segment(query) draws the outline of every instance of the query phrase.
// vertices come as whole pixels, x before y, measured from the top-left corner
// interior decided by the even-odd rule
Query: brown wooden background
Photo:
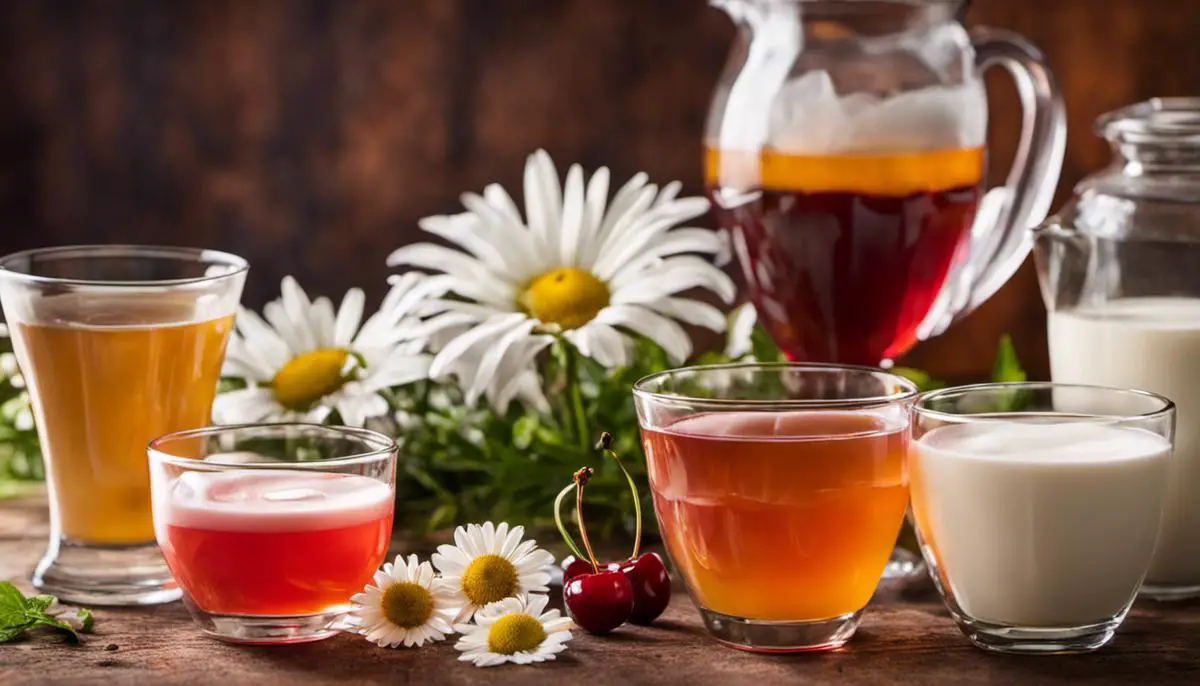
[[[311,290],[336,296],[355,284],[381,295],[388,251],[417,237],[417,218],[456,209],[458,193],[496,181],[518,189],[524,156],[541,145],[561,163],[608,164],[620,180],[642,169],[658,180],[682,179],[690,192],[699,192],[701,132],[711,91],[734,28],[701,0],[305,0],[67,1],[6,0],[0,4],[0,251],[77,242],[144,242],[204,245],[236,251],[254,264],[245,301],[256,306],[275,294],[282,275],[293,272]],[[1065,91],[1071,129],[1060,202],[1083,174],[1105,163],[1108,151],[1090,132],[1095,115],[1150,96],[1200,94],[1200,0],[974,0],[967,21],[1012,29],[1029,37],[1046,51]],[[1010,330],[1034,375],[1046,375],[1044,314],[1028,264],[1002,293],[943,337],[919,347],[908,361],[949,377],[982,373],[989,367],[996,337]],[[994,178],[1001,178],[1015,138],[1018,113],[1013,89],[999,75],[992,80]]]

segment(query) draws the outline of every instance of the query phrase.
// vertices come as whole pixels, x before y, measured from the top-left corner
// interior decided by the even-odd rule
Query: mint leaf
[[[94,625],[94,618],[92,612],[86,608],[79,608],[76,613],[76,617],[80,622],[80,627],[79,632],[84,633],[92,633]]]
[[[1011,338],[1008,334],[1004,334],[999,341],[996,358],[993,366],[992,377],[992,382],[1022,382],[1027,380],[1027,375],[1018,358]]]
[[[79,637],[74,627],[61,619],[43,614],[35,617],[31,617],[34,626],[44,626],[62,632],[67,640],[72,643],[79,643]]]
[[[925,391],[943,388],[946,384],[935,379],[925,371],[913,368],[903,367],[895,367],[888,371],[892,373],[907,379],[915,384],[919,391]]]
[[[56,601],[56,597],[49,595],[34,595],[27,598],[14,586],[7,582],[0,582],[0,643],[8,642],[18,637],[28,630],[40,626],[63,632],[68,640],[73,643],[79,643],[79,632],[90,632],[94,623],[91,611],[84,608],[77,609],[76,617],[80,622],[81,627],[78,631],[69,623],[46,612]]]
[[[39,613],[43,613],[58,600],[52,595],[35,595],[26,598],[24,602],[25,608],[28,612]]]
[[[27,624],[25,597],[15,586],[8,582],[0,582],[0,630]]]

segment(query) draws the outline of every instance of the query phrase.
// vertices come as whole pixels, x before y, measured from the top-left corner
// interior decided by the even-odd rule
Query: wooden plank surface
[[[26,684],[182,684],[395,684],[489,684],[623,686],[642,684],[836,684],[840,686],[894,683],[988,685],[1073,683],[1084,679],[1091,684],[1200,684],[1200,604],[1173,606],[1138,604],[1114,644],[1092,656],[1014,657],[987,654],[968,645],[929,588],[910,594],[880,593],[869,610],[859,633],[846,649],[823,655],[762,656],[724,648],[707,637],[687,597],[677,595],[663,620],[649,628],[623,629],[603,639],[580,632],[557,662],[534,667],[507,666],[484,670],[459,662],[450,642],[417,650],[382,650],[357,637],[343,635],[318,643],[298,646],[248,647],[226,645],[199,635],[180,603],[145,609],[97,609],[96,633],[80,646],[67,646],[55,637],[42,636],[0,646],[0,684],[15,686]],[[43,549],[47,527],[44,500],[0,501],[0,577],[15,581],[27,591],[26,574]]]

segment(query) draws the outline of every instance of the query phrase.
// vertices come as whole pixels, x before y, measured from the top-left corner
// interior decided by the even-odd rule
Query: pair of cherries
[[[636,530],[632,556],[623,562],[599,563],[595,557],[587,532],[582,509],[584,489],[594,470],[584,467],[575,473],[571,485],[561,491],[555,502],[555,519],[566,543],[577,556],[566,561],[563,572],[564,603],[572,619],[581,627],[594,634],[605,634],[628,622],[642,625],[649,624],[662,614],[670,601],[672,589],[669,575],[661,557],[655,553],[639,554],[642,528],[642,517],[639,493],[635,482],[617,455],[611,450],[612,436],[604,432],[597,447],[616,462],[630,486],[635,508]],[[587,556],[586,560],[564,525],[561,516],[561,501],[573,490],[576,495],[576,515]]]
[[[591,563],[580,559],[570,558],[564,569],[564,601],[569,613],[578,625],[592,633],[599,634],[607,633],[627,622],[646,626],[660,616],[669,603],[672,591],[670,578],[662,559],[658,554],[651,552],[620,562],[610,562],[602,565],[602,571],[595,569]]]

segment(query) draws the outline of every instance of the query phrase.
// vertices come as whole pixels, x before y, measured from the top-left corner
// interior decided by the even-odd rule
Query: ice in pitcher
[[[913,444],[910,479],[913,511],[923,543],[934,557],[943,588],[970,617],[990,623],[1028,627],[1080,626],[1108,621],[1126,611],[1150,566],[1161,518],[1171,447],[1168,440],[1154,433],[1098,420],[1083,419],[1067,422],[1000,420],[942,426],[929,431]]]
[[[175,578],[194,603],[208,613],[230,615],[304,615],[325,612],[345,605],[371,578],[385,557],[392,524],[393,502],[389,484],[361,475],[269,469],[183,473],[167,491],[168,497],[154,503],[156,523],[163,552]]]

